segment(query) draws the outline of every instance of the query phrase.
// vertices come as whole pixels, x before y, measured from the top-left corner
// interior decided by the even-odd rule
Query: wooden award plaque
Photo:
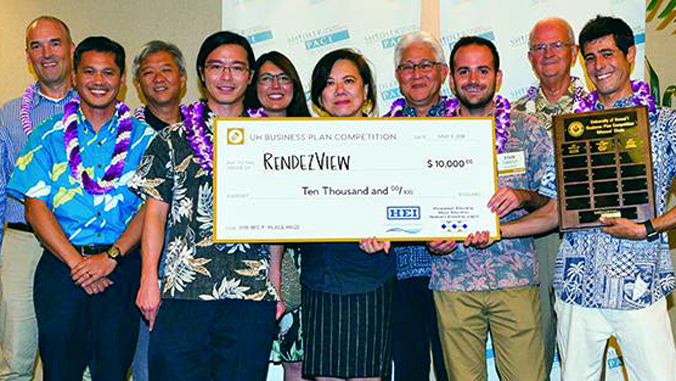
[[[598,220],[602,217],[621,217],[640,222],[655,217],[652,161],[648,113],[646,107],[633,107],[592,112],[557,115],[553,119],[560,225],[561,232],[603,226]]]

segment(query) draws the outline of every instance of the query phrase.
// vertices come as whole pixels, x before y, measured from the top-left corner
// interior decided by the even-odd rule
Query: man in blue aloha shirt
[[[562,363],[562,380],[567,381],[598,380],[604,366],[603,360],[607,338],[615,336],[621,348],[629,379],[645,381],[676,380],[676,353],[665,298],[674,288],[674,277],[666,232],[676,227],[676,209],[665,210],[670,185],[676,174],[676,111],[656,106],[646,84],[630,80],[631,69],[636,53],[633,31],[622,19],[599,16],[586,24],[580,34],[579,41],[587,74],[597,89],[574,107],[578,112],[645,105],[649,110],[650,132],[656,212],[656,218],[636,223],[624,218],[604,218],[605,228],[565,232],[555,265],[554,286],[556,294],[557,332]],[[522,220],[502,226],[503,236],[510,237],[533,234],[555,227],[558,222],[558,212],[555,206],[540,209]]]
[[[80,380],[90,360],[93,380],[124,381],[133,356],[138,330],[139,313],[134,304],[140,273],[140,257],[136,247],[140,239],[144,212],[140,198],[129,190],[127,185],[155,132],[132,117],[128,107],[115,101],[124,80],[125,54],[122,46],[104,37],[89,37],[78,45],[74,54],[74,80],[78,95],[65,105],[65,112],[54,116],[34,130],[20,155],[8,187],[10,193],[24,201],[27,221],[46,248],[37,266],[34,285],[34,300],[38,324],[39,346],[45,380]]]

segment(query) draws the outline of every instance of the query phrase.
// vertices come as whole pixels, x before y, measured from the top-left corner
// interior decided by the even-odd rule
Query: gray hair
[[[140,74],[140,64],[145,58],[151,54],[161,52],[167,52],[172,56],[178,68],[181,75],[186,75],[185,61],[181,50],[175,45],[168,42],[157,40],[153,40],[143,45],[139,50],[133,61],[132,72],[136,81],[138,81]]]
[[[529,33],[529,47],[532,47],[535,31],[535,29],[540,25],[550,22],[557,22],[562,24],[566,26],[568,35],[568,43],[572,44],[576,43],[574,32],[571,26],[565,19],[558,17],[548,17],[540,20],[533,26]]]
[[[444,53],[440,40],[428,32],[424,31],[418,31],[412,32],[406,34],[401,37],[395,49],[394,63],[396,68],[401,62],[401,60],[404,50],[414,43],[420,43],[428,45],[434,52],[436,62],[446,63]]]

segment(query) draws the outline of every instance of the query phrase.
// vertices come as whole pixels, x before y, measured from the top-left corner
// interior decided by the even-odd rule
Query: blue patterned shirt
[[[6,131],[0,135],[0,139],[7,148],[6,156],[1,156],[0,175],[6,183],[9,182],[15,162],[28,139],[21,124],[20,115],[22,96],[7,102],[0,111],[0,128]],[[75,95],[74,90],[70,89],[63,99],[56,100],[46,97],[39,91],[40,87],[38,82],[30,116],[33,127],[36,128],[54,115],[63,113],[65,104]],[[14,223],[26,223],[23,204],[14,198],[8,198],[6,206],[6,213],[2,215],[5,222]],[[0,198],[4,202],[6,194],[1,191]]]
[[[660,235],[660,239],[652,242],[645,240],[632,240],[616,238],[604,233],[599,228],[565,233],[555,265],[553,285],[558,297],[565,302],[591,308],[599,308],[623,310],[633,310],[646,307],[656,302],[674,289],[675,283],[666,232]],[[657,108],[657,111],[649,115],[650,125],[654,189],[657,216],[664,214],[669,187],[676,173],[676,111],[665,108]],[[631,96],[616,102],[613,108],[630,107],[634,106]],[[604,109],[600,101],[596,106],[597,110]]]
[[[44,201],[57,219],[72,245],[102,245],[115,243],[135,214],[141,202],[141,198],[128,189],[128,184],[140,162],[142,156],[155,134],[154,129],[132,118],[131,142],[122,175],[112,189],[104,195],[90,195],[74,178],[68,165],[64,142],[65,127],[61,120],[63,115],[59,113],[34,130],[19,157],[8,187],[10,193],[22,200],[29,197]],[[83,164],[95,181],[100,181],[111,161],[116,140],[118,119],[115,115],[96,132],[78,109],[79,122],[77,130]]]
[[[488,291],[520,286],[539,284],[538,266],[533,237],[501,240],[485,249],[465,248],[461,245],[448,255],[436,255],[432,257],[432,272],[430,288],[436,291]],[[532,190],[551,198],[556,198],[555,171],[552,144],[543,122],[533,116],[512,110],[510,126],[508,128],[509,135],[504,152],[509,153],[523,152],[525,169],[523,173],[513,172],[500,175],[498,179],[498,187]],[[524,209],[516,209],[500,220],[506,222],[523,216],[527,213]]]
[[[414,277],[431,277],[431,256],[424,243],[403,243],[393,242],[393,252],[396,256],[397,279],[406,279]],[[441,117],[445,116],[446,112],[443,101],[441,101],[430,108],[427,113],[426,117]],[[406,102],[402,111],[403,117],[418,117],[416,108]],[[384,117],[390,117],[389,113]]]

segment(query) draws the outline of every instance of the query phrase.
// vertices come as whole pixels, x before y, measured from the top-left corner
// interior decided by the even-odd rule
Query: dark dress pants
[[[430,369],[430,348],[433,354],[434,370],[437,381],[447,381],[448,379],[444,364],[437,324],[436,314],[432,292],[429,288],[429,277],[415,277],[395,281],[393,317],[393,341],[394,381],[428,381]]]
[[[150,337],[149,360],[149,377],[151,381],[266,381],[271,347],[277,328],[275,313],[276,302],[239,300],[229,299],[214,301],[163,299]]]
[[[93,381],[125,381],[131,363],[137,338],[140,314],[135,305],[135,299],[138,288],[140,275],[140,255],[137,250],[129,253],[108,277],[114,284],[110,286],[102,293],[90,296],[71,280],[69,267],[48,251],[44,252],[37,266],[34,284],[34,301],[38,327],[40,357],[43,363],[43,381],[81,381],[86,366],[89,365]]]

